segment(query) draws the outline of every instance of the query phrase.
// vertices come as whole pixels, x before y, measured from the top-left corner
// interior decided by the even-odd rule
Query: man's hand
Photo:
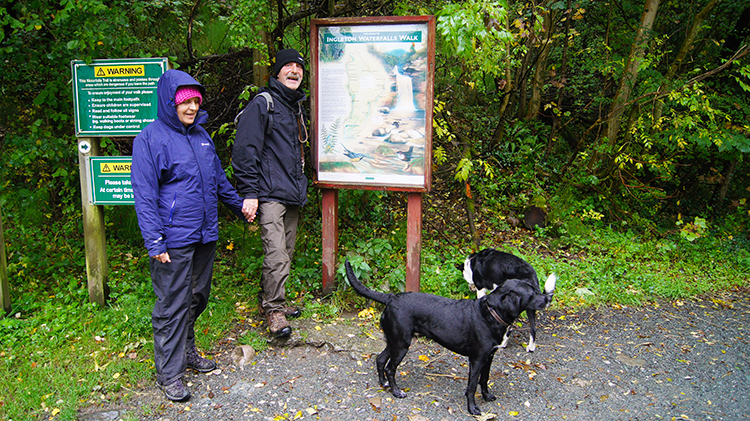
[[[258,199],[244,199],[242,207],[242,212],[248,222],[253,222],[256,216],[258,207]]]
[[[171,263],[171,261],[168,252],[166,252],[161,254],[160,254],[152,257],[162,263]]]

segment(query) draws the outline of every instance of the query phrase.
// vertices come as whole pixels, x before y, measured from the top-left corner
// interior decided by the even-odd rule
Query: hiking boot
[[[277,310],[268,313],[268,323],[270,332],[277,338],[288,337],[291,333],[291,328],[288,323],[286,318],[284,312]]]
[[[283,312],[286,318],[296,318],[300,316],[301,314],[301,309],[297,307],[295,307],[289,306],[285,304],[283,307]],[[262,306],[259,306],[259,309],[260,317],[265,317],[265,311]]]
[[[187,400],[190,398],[190,394],[188,390],[184,385],[181,379],[178,379],[168,385],[163,385],[157,382],[157,385],[163,392],[168,399],[174,401],[179,402]]]
[[[215,362],[202,357],[201,357],[195,347],[191,347],[186,353],[186,359],[187,367],[194,370],[198,372],[205,373],[212,371],[218,367]]]

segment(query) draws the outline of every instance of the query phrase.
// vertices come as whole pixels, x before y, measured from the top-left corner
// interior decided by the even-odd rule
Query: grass
[[[144,249],[128,240],[114,239],[108,241],[112,303],[103,309],[89,303],[86,290],[80,240],[13,227],[4,233],[9,247],[13,312],[0,323],[0,420],[54,419],[75,420],[77,408],[129,401],[137,390],[150,386],[154,380],[150,315],[154,300]],[[649,238],[593,226],[587,241],[568,242],[563,248],[549,245],[560,239],[542,231],[532,235],[525,231],[501,244],[485,244],[515,253],[532,263],[543,280],[552,271],[559,275],[554,306],[560,308],[613,304],[636,305],[659,299],[686,299],[706,293],[747,287],[750,270],[750,254],[744,236],[706,235],[692,242],[679,237]],[[258,233],[235,223],[223,223],[212,292],[207,310],[197,323],[197,347],[208,352],[240,322],[254,319],[261,255]],[[299,234],[293,272],[287,287],[288,296],[307,309],[303,316],[322,321],[333,320],[345,311],[358,311],[367,307],[365,300],[353,293],[342,279],[333,295],[320,298],[320,229],[310,220]],[[397,226],[366,233],[344,231],[340,232],[340,257],[348,257],[366,284],[374,289],[396,291],[403,289],[404,263],[404,227]],[[422,246],[421,290],[454,298],[470,298],[472,294],[455,265],[462,262],[470,248],[447,246],[426,234]],[[240,334],[238,341],[263,352],[268,344],[267,335],[255,321],[253,327]],[[41,264],[46,261],[58,262],[51,267]]]

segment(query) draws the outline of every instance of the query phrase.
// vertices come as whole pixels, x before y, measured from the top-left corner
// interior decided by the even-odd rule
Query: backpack
[[[265,132],[266,135],[270,135],[272,130],[273,123],[274,103],[273,99],[269,92],[264,91],[257,94],[253,99],[257,98],[258,96],[262,96],[266,100],[268,116],[268,121]],[[236,126],[240,117],[244,112],[246,108],[245,108],[235,117],[234,122]]]

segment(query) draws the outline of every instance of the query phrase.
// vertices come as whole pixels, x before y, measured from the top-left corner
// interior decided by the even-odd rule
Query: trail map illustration
[[[428,55],[427,24],[340,26],[318,28],[318,174],[318,181],[363,183],[376,185],[419,186],[424,185],[425,159],[425,144]]]

